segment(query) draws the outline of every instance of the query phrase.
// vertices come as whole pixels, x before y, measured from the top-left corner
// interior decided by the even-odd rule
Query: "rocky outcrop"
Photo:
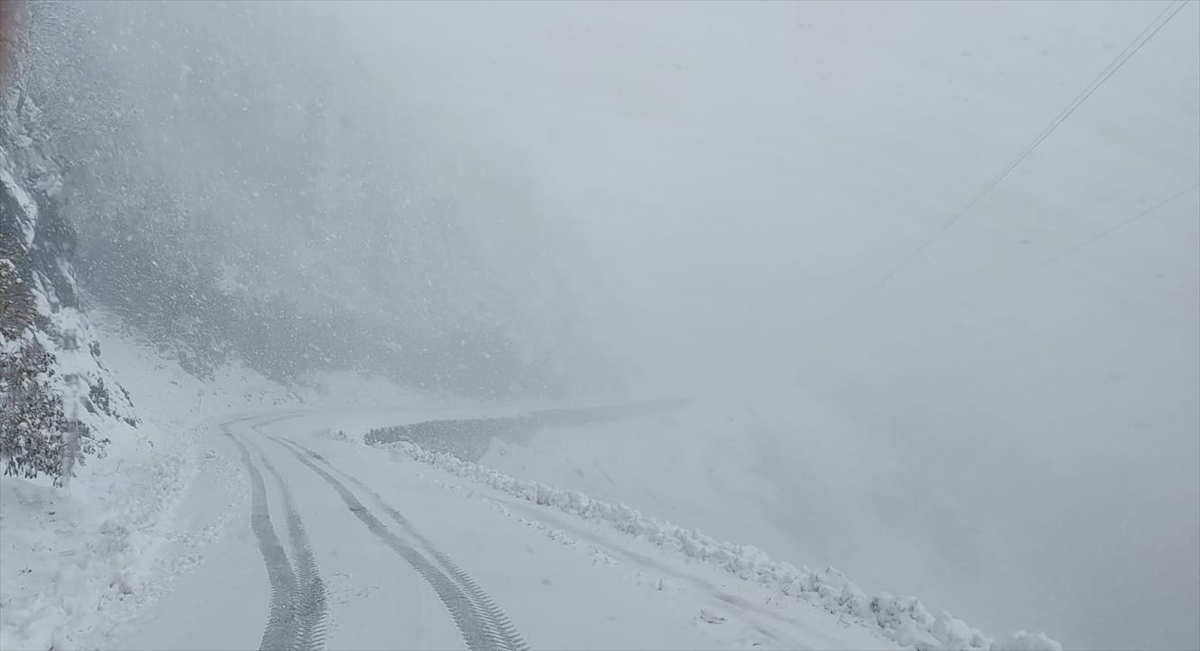
[[[72,264],[75,248],[74,229],[59,213],[55,198],[62,174],[38,144],[38,108],[25,96],[19,80],[7,86],[0,101],[0,263],[4,268],[3,300],[4,337],[0,337],[0,399],[5,408],[0,454],[9,474],[21,473],[29,477],[46,474],[62,480],[70,477],[73,465],[89,454],[103,451],[104,433],[115,419],[134,425],[137,419],[128,395],[102,363],[100,346],[80,302]]]

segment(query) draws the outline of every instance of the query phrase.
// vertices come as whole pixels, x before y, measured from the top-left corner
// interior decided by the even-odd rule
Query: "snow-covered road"
[[[352,648],[356,649],[687,648],[897,648],[878,631],[805,602],[781,598],[772,588],[745,581],[706,564],[647,545],[622,532],[536,504],[530,504],[448,472],[329,434],[330,427],[363,418],[362,412],[292,408],[222,417],[207,428],[204,466],[175,513],[180,534],[171,553],[198,559],[194,569],[148,611],[117,629],[111,647],[126,649]],[[372,413],[379,422],[404,422],[403,414]]]

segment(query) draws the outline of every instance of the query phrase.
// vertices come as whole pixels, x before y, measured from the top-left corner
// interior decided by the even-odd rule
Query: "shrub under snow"
[[[649,541],[659,546],[717,566],[743,579],[770,586],[789,596],[823,607],[829,611],[880,629],[884,635],[902,645],[928,651],[1061,651],[1062,645],[1042,633],[1017,632],[1005,640],[995,641],[945,611],[935,618],[916,597],[895,597],[885,592],[872,597],[834,568],[815,570],[772,560],[763,552],[752,546],[718,541],[694,529],[687,529],[645,517],[638,511],[624,504],[597,501],[580,492],[563,490],[533,481],[517,479],[495,470],[439,452],[429,452],[414,443],[399,441],[377,446],[503,492],[540,505],[550,506],[585,519],[603,521],[626,533]]]

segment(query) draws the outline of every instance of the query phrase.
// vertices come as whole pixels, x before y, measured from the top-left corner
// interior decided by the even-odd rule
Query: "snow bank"
[[[824,608],[830,612],[881,629],[884,635],[902,645],[922,650],[990,650],[1061,651],[1062,645],[1041,633],[1031,634],[1021,630],[1003,641],[993,640],[945,611],[935,617],[915,597],[895,597],[885,592],[871,596],[833,567],[815,570],[774,561],[756,547],[718,541],[695,529],[689,529],[645,517],[637,510],[623,504],[595,500],[580,492],[563,490],[537,482],[517,479],[496,470],[461,460],[449,454],[429,452],[412,443],[401,441],[377,446],[390,451],[394,459],[406,457],[536,504],[555,508],[588,520],[603,522],[623,532],[651,542],[660,547],[721,568],[745,580],[769,586],[783,594]]]
[[[238,411],[253,413],[274,407],[353,404],[387,406],[408,405],[429,403],[429,398],[382,379],[348,373],[323,373],[306,376],[302,384],[289,389],[236,362],[219,367],[208,381],[198,379],[102,308],[89,312],[90,324],[77,310],[64,308],[55,314],[103,350],[103,368],[90,350],[59,351],[63,372],[119,377],[121,390],[111,396],[121,415],[136,413],[137,419],[119,420],[86,412],[81,414],[101,438],[111,439],[105,459],[89,459],[67,490],[54,490],[45,482],[0,476],[0,649],[92,648],[106,645],[117,626],[137,616],[167,592],[178,578],[204,562],[207,547],[224,529],[215,521],[196,531],[182,524],[180,506],[200,473],[226,472],[207,456],[206,431],[214,417]],[[230,482],[240,481],[236,469],[227,477]]]
[[[219,522],[195,532],[179,525],[179,506],[200,472],[220,471],[205,466],[204,432],[211,414],[303,403],[295,393],[237,364],[219,368],[211,382],[200,381],[131,333],[120,333],[120,323],[101,310],[90,315],[108,373],[121,378],[120,404],[126,414],[136,402],[138,421],[106,418],[84,412],[99,437],[111,439],[105,459],[89,459],[66,490],[51,489],[47,480],[32,481],[0,476],[0,649],[92,648],[104,645],[115,626],[140,614],[169,590],[177,578],[203,561],[205,547],[219,535]],[[65,351],[60,363],[66,372],[94,372],[90,350]],[[82,318],[74,326],[82,332],[89,324]],[[75,316],[76,311],[61,309],[59,317]]]

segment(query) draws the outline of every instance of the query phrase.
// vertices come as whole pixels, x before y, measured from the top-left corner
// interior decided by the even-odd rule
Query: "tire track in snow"
[[[291,649],[298,631],[294,614],[294,607],[297,584],[295,575],[282,545],[277,536],[270,518],[264,481],[261,474],[253,462],[248,449],[232,432],[225,423],[220,427],[233,441],[239,449],[243,463],[250,477],[251,489],[251,528],[257,539],[260,551],[266,566],[270,588],[270,602],[268,618],[260,644],[260,650]]]
[[[342,498],[349,508],[369,530],[387,544],[429,583],[451,615],[469,651],[526,651],[528,646],[499,608],[468,575],[415,531],[404,517],[382,502],[378,495],[358,481],[339,471],[321,456],[302,446],[274,437],[270,437],[329,483]],[[319,460],[332,470],[347,478],[372,495],[406,531],[420,541],[443,567],[438,567],[423,554],[391,531],[340,481],[307,457]]]
[[[281,476],[259,448],[252,443],[242,443],[226,424],[220,427],[238,446],[244,464],[251,478],[252,498],[251,524],[267,567],[271,591],[271,601],[268,618],[260,645],[261,650],[319,651],[323,649],[327,607],[325,589],[302,521],[290,490]],[[256,450],[263,466],[271,474],[284,498],[290,546],[296,565],[291,565],[271,521],[264,481],[250,454],[247,444]],[[257,431],[261,425],[250,425]]]
[[[422,545],[431,556],[468,596],[479,619],[485,623],[499,648],[515,651],[525,651],[528,646],[504,612],[473,578],[430,540],[421,533],[400,513],[386,502],[381,495],[354,477],[339,470],[321,455],[299,443],[288,441],[279,441],[305,453],[357,486],[372,497],[394,521]]]
[[[319,651],[323,649],[327,609],[325,588],[302,521],[290,490],[281,476],[258,447],[250,443],[259,452],[263,465],[274,478],[284,497],[290,545],[294,560],[293,570],[297,585],[292,604],[292,611],[297,623],[296,635],[291,648],[297,651]],[[251,426],[258,432],[260,426]]]

